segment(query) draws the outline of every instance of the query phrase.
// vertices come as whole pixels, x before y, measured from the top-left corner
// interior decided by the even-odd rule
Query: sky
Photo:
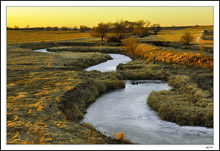
[[[202,25],[213,25],[213,7],[7,7],[7,27],[14,27],[15,25],[21,27],[25,27],[29,24],[29,27],[35,27],[58,26],[58,27],[65,26],[73,27],[76,26],[85,25],[91,27],[95,26],[101,22],[113,22],[121,20],[137,21],[140,20],[149,20],[153,24],[158,23],[162,26],[179,26]]]

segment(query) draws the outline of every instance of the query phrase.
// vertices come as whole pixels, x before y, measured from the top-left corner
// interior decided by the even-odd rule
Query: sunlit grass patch
[[[169,48],[159,47],[147,44],[140,44],[134,52],[135,55],[140,56],[144,58],[147,58],[147,60],[152,61],[150,60],[160,61],[173,64],[178,64],[198,66],[210,69],[214,68],[213,67],[213,57],[211,56],[206,56],[200,53],[195,53],[184,51],[186,52],[182,52],[168,49]]]
[[[69,91],[82,82],[82,78],[79,77],[77,72],[73,68],[79,69],[78,65],[80,65],[80,69],[82,69],[96,63],[110,59],[107,54],[93,53],[61,53],[54,54],[34,52],[30,49],[19,48],[18,46],[14,46],[8,45],[7,56],[7,144],[58,144],[77,144],[90,143],[84,138],[89,129],[81,127],[74,122],[70,123],[66,121],[66,116],[63,112],[59,110],[58,105],[61,97],[65,92]],[[94,143],[106,143],[102,135],[102,139],[95,139]],[[98,138],[101,136],[97,135],[93,138]],[[113,141],[108,138],[109,143]],[[79,131],[75,131],[77,126]],[[97,60],[94,62],[91,60]]]

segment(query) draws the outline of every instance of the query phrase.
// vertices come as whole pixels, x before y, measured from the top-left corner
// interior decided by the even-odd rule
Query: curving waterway
[[[126,87],[123,89],[113,91],[105,94],[98,98],[94,103],[89,106],[82,122],[89,122],[94,126],[100,131],[108,136],[112,136],[112,135],[120,132],[124,132],[124,137],[130,140],[135,143],[142,144],[199,144],[213,144],[213,129],[209,128],[196,126],[197,127],[187,126],[180,126],[174,123],[169,122],[161,120],[160,119],[156,112],[151,109],[146,102],[148,95],[153,91],[168,90],[172,88],[166,83],[159,80],[144,80],[134,81],[126,80]],[[121,63],[125,63],[131,60],[127,56],[115,54],[110,54],[113,59],[108,61],[91,67],[86,69],[87,71],[94,70],[98,70],[102,72],[111,71],[116,70],[116,66]]]
[[[105,94],[99,97],[94,103],[89,106],[82,122],[89,122],[94,126],[100,131],[108,136],[112,136],[113,132],[115,134],[120,132],[124,132],[124,137],[130,140],[135,143],[142,144],[177,144],[181,145],[186,144],[190,144],[194,145],[199,144],[213,144],[213,129],[204,127],[194,126],[196,127],[188,126],[181,126],[177,124],[161,120],[160,119],[156,112],[151,109],[146,102],[147,98],[152,91],[168,90],[172,88],[166,83],[159,80],[138,80],[136,81],[126,80],[126,87],[123,89],[113,91]],[[97,65],[90,67],[85,70],[89,71],[94,70],[98,70],[102,72],[111,71],[115,71],[117,66],[121,63],[126,63],[132,60],[128,57],[123,55],[115,54],[109,54],[113,59]],[[48,52],[45,48],[40,50],[34,50],[40,52]]]
[[[85,70],[89,71],[93,70],[97,70],[102,72],[115,71],[117,66],[120,64],[124,64],[129,62],[130,60],[131,62],[131,58],[127,56],[118,54],[107,54],[110,55],[112,58],[112,60],[109,60],[105,62],[101,63],[97,65],[95,65],[85,69]]]

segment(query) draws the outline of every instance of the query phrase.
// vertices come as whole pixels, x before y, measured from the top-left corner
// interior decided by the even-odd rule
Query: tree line
[[[75,27],[61,26],[62,27],[55,26],[39,27],[29,27],[29,25],[25,26],[27,27],[21,28],[18,26],[11,27],[7,27],[7,30],[35,30],[50,31],[77,31],[84,32],[89,31],[92,29],[89,27],[84,25],[78,26],[80,27],[74,26]]]
[[[25,28],[21,28],[17,26],[11,27],[7,27],[7,30],[31,30],[56,31],[78,31],[83,33],[86,32],[90,32],[93,37],[97,37],[101,38],[101,41],[104,41],[108,34],[108,40],[113,42],[117,41],[119,42],[124,38],[129,35],[134,35],[142,37],[147,36],[149,35],[151,30],[155,36],[159,31],[161,28],[159,24],[152,24],[151,26],[151,22],[147,20],[130,21],[126,20],[121,20],[116,22],[110,23],[112,22],[105,23],[101,22],[96,26],[92,28],[89,27],[85,25],[80,25],[78,28],[77,26],[73,27],[64,26],[60,27],[56,26],[52,27],[53,26],[41,27],[32,27],[30,28],[28,24]]]
[[[151,22],[149,21],[142,20],[136,21],[125,21],[121,20],[113,23],[109,22],[110,23],[104,23],[102,22],[97,25],[97,26],[92,28],[91,34],[93,37],[97,37],[101,38],[101,41],[104,41],[104,38],[106,38],[108,34],[108,40],[111,41],[120,41],[124,38],[129,35],[136,35],[141,37],[150,35],[150,31],[153,31],[154,34],[157,34],[161,28],[159,24],[154,24],[150,26]],[[112,36],[109,36],[110,35]]]

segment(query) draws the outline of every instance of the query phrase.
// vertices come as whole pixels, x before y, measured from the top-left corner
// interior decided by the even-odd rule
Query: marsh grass
[[[108,143],[120,143],[116,141],[98,133],[95,135],[89,135],[90,131],[88,128],[80,125],[76,122],[67,120],[68,117],[59,109],[59,103],[63,95],[67,92],[73,89],[83,82],[83,80],[74,69],[79,70],[83,69],[85,67],[110,59],[109,55],[97,53],[79,53],[63,52],[62,54],[42,53],[32,51],[32,49],[22,48],[18,45],[8,45],[7,50],[7,144],[88,144],[97,143],[101,144]],[[80,103],[76,109],[77,111],[81,112]],[[87,101],[94,101],[93,96]],[[85,111],[84,107],[83,111]]]
[[[54,55],[54,60],[56,61],[52,64],[55,66],[51,67],[51,69],[57,69],[57,68],[61,69],[72,70],[79,71],[77,70],[82,70],[90,66],[95,65],[101,62],[104,62],[108,60],[112,59],[109,55],[98,52],[84,52],[86,53],[78,52],[58,52]]]
[[[195,84],[190,83],[189,78],[190,77],[184,76],[173,76],[168,79],[168,84],[174,87],[175,88],[171,91],[165,91],[153,92],[149,95],[147,103],[155,110],[157,111],[161,119],[177,123],[181,125],[202,126],[209,127],[213,127],[213,98],[210,98],[209,92],[205,91],[204,91],[197,87],[197,85]]]

